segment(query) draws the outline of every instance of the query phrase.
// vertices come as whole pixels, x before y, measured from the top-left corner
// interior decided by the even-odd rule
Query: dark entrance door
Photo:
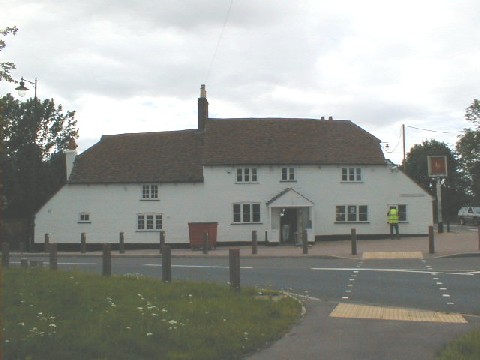
[[[297,215],[298,213],[297,208],[286,208],[282,210],[282,215],[280,220],[281,230],[281,243],[295,243],[295,235],[297,231]]]

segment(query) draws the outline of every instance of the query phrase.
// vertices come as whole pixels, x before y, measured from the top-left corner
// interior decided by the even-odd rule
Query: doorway
[[[280,226],[281,230],[280,237],[280,242],[284,244],[294,244],[296,241],[297,228],[298,210],[297,208],[282,208],[280,215]]]

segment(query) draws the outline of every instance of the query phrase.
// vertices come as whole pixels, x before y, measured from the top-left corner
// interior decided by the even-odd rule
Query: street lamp
[[[28,250],[32,249],[34,244],[35,220],[35,210],[36,202],[35,185],[36,183],[35,178],[37,174],[36,168],[33,162],[31,169],[32,173],[31,190],[30,188],[31,193],[30,206],[31,206],[29,220],[28,246]],[[21,76],[20,85],[14,89],[17,90],[20,97],[24,97],[29,89],[25,86],[25,82],[26,82],[34,86],[34,109],[33,118],[36,123],[37,121],[37,79],[33,82],[25,79]],[[35,145],[35,140],[33,140],[33,144]]]

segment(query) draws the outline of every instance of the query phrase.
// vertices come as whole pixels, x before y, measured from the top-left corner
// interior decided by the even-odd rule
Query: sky
[[[480,95],[480,2],[476,0],[382,0],[127,0],[0,0],[0,28],[18,26],[17,36],[5,36],[7,46],[0,54],[0,62],[14,62],[17,68],[11,74],[17,79],[37,80],[37,94],[40,99],[52,98],[66,110],[75,110],[79,128],[78,151],[82,152],[99,141],[102,135],[192,129],[197,127],[197,103],[201,84],[205,84],[209,103],[209,116],[213,118],[262,117],[329,118],[352,121],[381,140],[386,158],[400,164],[403,156],[402,123],[405,127],[406,153],[413,146],[432,139],[444,142],[453,148],[459,136],[470,124],[464,120],[465,109]],[[10,92],[17,97],[14,84],[1,82],[0,95]]]

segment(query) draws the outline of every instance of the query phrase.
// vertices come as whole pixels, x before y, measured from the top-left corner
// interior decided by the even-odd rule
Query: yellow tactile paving
[[[400,321],[423,322],[458,323],[468,323],[461,314],[447,313],[399,308],[362,305],[339,303],[330,315],[330,317],[345,318],[367,319],[390,320]]]
[[[423,259],[423,255],[422,252],[416,251],[412,251],[414,252],[364,252],[363,255],[363,259]]]

